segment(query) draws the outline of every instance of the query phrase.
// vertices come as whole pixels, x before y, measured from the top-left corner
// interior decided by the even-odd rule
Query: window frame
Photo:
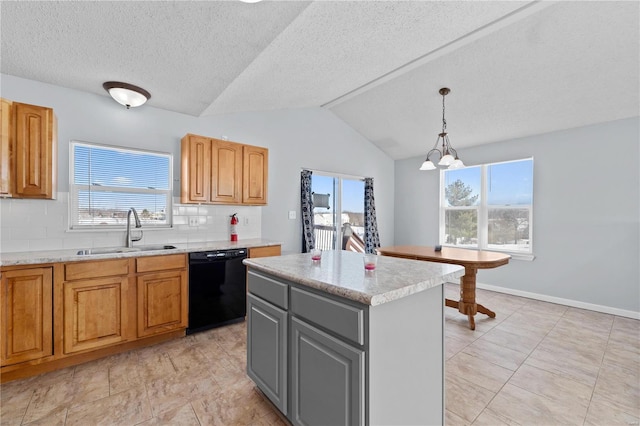
[[[509,160],[482,164],[470,167],[480,167],[480,188],[479,201],[476,205],[468,206],[447,206],[445,192],[446,180],[445,176],[448,169],[440,169],[439,220],[439,244],[448,247],[455,247],[483,251],[494,251],[509,254],[515,259],[524,260],[533,260],[535,257],[533,250],[533,208],[534,204],[533,175],[535,164],[533,157],[526,157],[513,160]],[[526,161],[530,159],[532,166],[532,180],[531,203],[522,205],[523,204],[488,204],[487,181],[487,170],[492,166],[503,164]],[[527,251],[516,251],[498,248],[489,246],[489,209],[528,209],[529,213],[529,242]],[[445,242],[446,228],[446,212],[449,210],[477,210],[477,247],[463,247]]]
[[[78,223],[79,197],[80,192],[84,190],[102,192],[136,194],[164,195],[166,199],[166,207],[165,211],[166,223],[162,224],[155,224],[146,222],[141,218],[144,230],[167,229],[173,228],[173,153],[119,146],[76,140],[71,140],[69,147],[69,195],[68,206],[69,210],[68,221],[68,231],[103,231],[126,230],[126,223],[122,224],[96,225],[97,224],[85,225]],[[139,187],[101,186],[75,184],[75,152],[76,146],[83,146],[93,148],[100,148],[138,155],[153,155],[167,158],[168,164],[168,189],[152,189]]]

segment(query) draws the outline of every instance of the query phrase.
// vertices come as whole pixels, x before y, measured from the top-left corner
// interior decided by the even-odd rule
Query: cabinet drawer
[[[158,256],[140,257],[136,259],[136,270],[138,273],[143,272],[164,271],[165,270],[186,268],[187,263],[186,260],[186,254],[177,254],[173,255],[164,255]]]
[[[360,308],[353,306],[293,287],[291,289],[291,306],[290,310],[293,314],[306,319],[360,345],[364,345],[364,310]]]
[[[272,279],[250,271],[248,274],[248,286],[249,292],[283,309],[288,309],[288,285],[284,284]]]
[[[99,261],[87,261],[65,264],[65,280],[69,281],[74,280],[90,278],[95,278],[122,275],[129,275],[129,260],[125,258],[122,259],[118,259]]]
[[[257,247],[249,248],[249,257],[252,258],[279,256],[281,255],[281,245],[275,245],[273,246],[269,246]]]

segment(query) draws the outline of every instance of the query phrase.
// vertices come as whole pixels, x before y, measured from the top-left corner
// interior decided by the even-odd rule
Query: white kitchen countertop
[[[79,248],[70,249],[43,251],[15,252],[0,253],[0,266],[6,266],[40,264],[75,261],[84,261],[145,256],[164,255],[201,251],[230,249],[239,248],[247,248],[280,245],[283,243],[257,238],[241,240],[236,242],[224,241],[195,242],[191,243],[175,243],[167,242],[166,245],[172,245],[176,247],[175,249],[140,251],[84,255],[78,255]],[[108,248],[106,247],[100,247],[99,249]]]
[[[363,254],[339,250],[337,251],[323,251],[321,262],[313,262],[309,253],[250,259],[242,261],[255,271],[260,271],[331,294],[343,297],[354,301],[373,306],[385,303],[423,291],[449,281],[456,281],[465,273],[462,266],[382,256],[378,257],[376,270],[369,272],[364,271]]]

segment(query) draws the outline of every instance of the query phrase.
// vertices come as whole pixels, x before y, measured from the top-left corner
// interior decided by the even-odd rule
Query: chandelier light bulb
[[[450,166],[455,160],[453,156],[449,154],[447,154],[443,156],[439,162],[438,165],[443,166]]]
[[[463,163],[460,159],[456,158],[449,166],[449,169],[458,169],[463,168],[465,167]]]
[[[435,170],[436,168],[436,166],[429,160],[425,160],[422,164],[419,170]]]

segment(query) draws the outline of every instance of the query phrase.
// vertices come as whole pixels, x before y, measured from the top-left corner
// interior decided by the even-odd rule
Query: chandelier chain
[[[445,96],[443,93],[442,98],[442,123],[443,121],[442,133],[445,133],[447,125],[445,117]]]

